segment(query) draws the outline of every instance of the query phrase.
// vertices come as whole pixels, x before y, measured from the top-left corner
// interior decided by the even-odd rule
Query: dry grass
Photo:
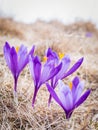
[[[37,22],[31,25],[27,25],[20,23],[16,23],[11,20],[7,19],[0,19],[0,77],[0,130],[58,130],[98,130],[98,51],[97,53],[98,47],[98,32],[95,26],[91,23],[85,23],[81,22],[66,26],[59,22],[55,21],[49,22],[51,23],[46,23],[41,21],[37,21]],[[43,85],[39,91],[34,109],[32,108],[31,103],[34,88],[32,79],[27,66],[21,74],[19,78],[18,87],[18,106],[15,104],[13,96],[13,78],[5,62],[2,51],[5,41],[9,41],[12,45],[16,46],[22,43],[30,47],[34,44],[36,45],[36,54],[40,55],[42,59],[46,48],[50,47],[54,49],[57,53],[62,52],[71,56],[72,64],[76,62],[80,57],[84,57],[84,62],[78,71],[74,74],[66,79],[65,82],[69,82],[74,75],[78,75],[81,79],[85,80],[85,90],[89,88],[92,90],[91,94],[88,98],[85,103],[75,110],[70,120],[65,120],[65,115],[62,109],[56,104],[54,100],[53,100],[51,105],[48,109],[47,102],[49,93],[47,91],[45,86]],[[92,38],[87,38],[85,35],[89,30],[92,34]]]

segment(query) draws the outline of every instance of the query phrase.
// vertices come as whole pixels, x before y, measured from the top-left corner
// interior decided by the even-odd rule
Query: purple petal
[[[50,71],[53,70],[51,69],[55,67],[54,66],[53,62],[45,62],[47,63],[43,66],[42,71],[40,82],[41,84],[48,80],[50,77]]]
[[[63,105],[61,101],[57,95],[52,87],[47,83],[46,84],[46,85],[48,89],[49,92],[55,100],[64,110],[66,113],[66,110]]]
[[[60,64],[56,67],[54,69],[54,65],[51,66],[51,62],[48,63],[48,64],[44,66],[41,77],[40,84],[41,84],[49,80],[55,76],[60,70],[62,66],[62,64]]]
[[[30,69],[32,76],[33,77],[35,86],[38,86],[39,81],[41,73],[41,63],[38,57],[37,56],[33,58],[30,58]]]
[[[9,44],[6,42],[3,49],[4,53],[4,56],[7,64],[10,70],[11,70],[11,66],[10,53],[10,49],[11,49]]]
[[[10,51],[10,56],[11,66],[11,70],[14,76],[16,77],[20,74],[17,72],[18,66],[18,61],[17,63],[18,59],[17,54],[14,47],[12,47]]]
[[[54,83],[54,80],[53,80],[55,75],[61,70],[62,67],[62,63],[60,63],[58,66],[51,70],[50,76],[49,79],[51,79],[51,84],[54,89],[57,83],[57,82],[55,82],[55,85],[53,84]],[[53,85],[54,85],[54,86]]]
[[[38,86],[39,81],[41,73],[41,63],[38,57],[36,56],[34,60],[33,59],[34,69],[34,73],[36,82],[36,86]]]
[[[28,62],[27,49],[24,45],[22,45],[19,50],[18,53],[18,68],[19,74],[21,72]]]
[[[77,102],[76,101],[75,107],[77,107],[83,103],[87,98],[89,95],[91,91],[92,90],[87,90],[80,98]]]
[[[32,58],[30,54],[29,59],[29,66],[32,77],[34,80],[35,81],[34,69],[33,58],[33,56]]]
[[[25,66],[26,66],[29,61],[29,55],[32,55],[33,57],[34,49],[34,45],[28,54],[27,53],[27,48],[26,47],[22,45],[20,48],[18,55],[19,53],[19,58],[18,56],[19,60],[18,63],[19,61],[18,65],[19,63],[18,69],[19,67],[19,71],[20,73],[22,69],[23,70]]]
[[[74,81],[72,81],[74,86],[77,86],[79,83],[79,78],[77,76],[72,80]]]
[[[25,55],[23,59],[21,59],[21,63],[19,59],[18,68],[19,73],[23,70],[28,63],[28,57],[26,56]]]
[[[49,79],[53,78],[61,69],[62,68],[62,64],[61,62],[58,66],[51,70]]]
[[[33,46],[30,51],[28,55],[32,55],[31,56],[34,54],[35,46]]]
[[[76,103],[80,97],[82,93],[84,86],[84,82],[80,82],[77,86],[76,90],[74,92],[74,98],[73,96],[74,103]]]
[[[73,79],[72,84],[72,92],[74,98],[75,92],[79,83],[79,78],[77,76]]]
[[[5,42],[4,48],[8,49],[6,50],[8,51],[9,49],[9,52],[11,48],[8,42]]]
[[[48,49],[46,53],[47,58],[48,56],[48,61],[53,60],[56,62],[54,63],[58,63],[59,59],[57,53],[51,50],[53,49],[49,48]]]
[[[67,87],[61,80],[59,80],[58,85],[59,87],[58,96],[64,107],[64,109],[65,107],[67,111],[71,110],[73,107],[73,100],[71,91],[68,85]]]
[[[67,73],[66,72],[62,79],[72,74],[73,73],[79,68],[83,61],[83,58],[82,58],[78,60]]]
[[[60,78],[61,80],[67,70],[70,64],[70,59],[68,55],[64,57],[61,62],[62,64],[62,68],[61,69],[55,77],[54,79],[56,83]],[[55,83],[54,82],[54,84],[55,84]]]
[[[62,69],[61,69],[63,72],[61,73],[61,71],[59,73],[61,73],[62,76],[62,73],[66,72],[70,64],[70,57],[67,55],[62,60],[61,62],[62,62]]]
[[[20,57],[25,54],[26,56],[27,52],[27,47],[26,47],[23,45],[21,45],[17,54],[18,54],[18,57]]]
[[[48,48],[46,56],[49,57],[57,58],[58,59],[57,53],[51,50],[53,49],[49,48]]]

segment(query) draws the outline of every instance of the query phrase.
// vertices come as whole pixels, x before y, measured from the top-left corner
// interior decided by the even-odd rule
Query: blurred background
[[[97,25],[98,28],[98,13],[97,15],[98,9],[98,0],[0,0],[0,17],[9,17],[14,19],[14,20],[23,22],[27,23],[31,23],[39,19],[42,20],[48,21],[56,19],[57,20],[61,21],[66,24],[67,23],[71,23],[75,21],[83,20],[86,21],[90,21]]]

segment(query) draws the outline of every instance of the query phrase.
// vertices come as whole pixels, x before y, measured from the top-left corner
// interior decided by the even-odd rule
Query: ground
[[[3,130],[61,130],[98,130],[98,31],[95,25],[90,22],[86,22],[80,21],[69,25],[65,25],[58,21],[45,22],[40,20],[30,25],[21,23],[17,23],[10,19],[0,19],[0,129]],[[12,45],[16,47],[22,44],[26,45],[30,49],[34,44],[36,47],[35,54],[38,54],[42,58],[43,58],[45,51],[50,46],[54,51],[70,55],[72,61],[71,64],[72,66],[79,58],[84,57],[84,61],[80,68],[75,73],[64,80],[67,84],[74,76],[79,75],[80,79],[85,81],[85,87],[84,91],[91,88],[91,94],[83,104],[75,110],[70,119],[68,121],[65,117],[65,113],[53,99],[50,107],[48,107],[47,102],[49,93],[48,93],[45,85],[42,86],[38,93],[34,109],[31,103],[32,102],[33,90],[34,88],[33,81],[30,74],[28,66],[24,69],[19,78],[18,85],[18,105],[14,102],[13,93],[13,78],[11,73],[6,64],[3,54],[3,47],[6,41],[8,41]],[[89,32],[91,36],[86,36]]]

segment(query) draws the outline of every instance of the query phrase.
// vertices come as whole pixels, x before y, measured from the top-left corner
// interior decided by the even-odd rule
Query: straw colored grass
[[[66,26],[61,23],[57,21],[53,21],[49,23],[46,23],[41,21],[37,21],[36,23],[30,25],[26,25],[21,23],[12,22],[14,21],[7,19],[0,19],[0,77],[0,130],[58,130],[98,130],[98,36],[98,31],[95,26],[95,25],[89,22],[87,23],[82,22],[73,24]],[[84,61],[80,68],[75,73],[64,80],[65,83],[69,83],[72,78],[77,75],[81,78],[80,79],[85,81],[85,91],[89,88],[91,89],[91,93],[87,100],[78,108],[74,112],[70,120],[66,120],[64,111],[59,107],[53,99],[50,107],[48,107],[47,102],[49,94],[45,85],[42,86],[38,93],[34,109],[31,104],[32,100],[33,92],[34,88],[33,81],[30,74],[28,64],[21,74],[18,81],[18,105],[14,102],[13,91],[13,78],[10,71],[7,66],[3,56],[3,47],[6,40],[12,45],[16,46],[21,44],[25,44],[29,49],[32,45],[36,45],[35,54],[38,54],[42,59],[44,55],[45,50],[50,47],[58,53],[61,52],[65,54],[69,54],[72,61],[71,65],[75,63],[79,58],[84,57]],[[92,37],[86,37],[85,35],[89,31],[92,33]]]

